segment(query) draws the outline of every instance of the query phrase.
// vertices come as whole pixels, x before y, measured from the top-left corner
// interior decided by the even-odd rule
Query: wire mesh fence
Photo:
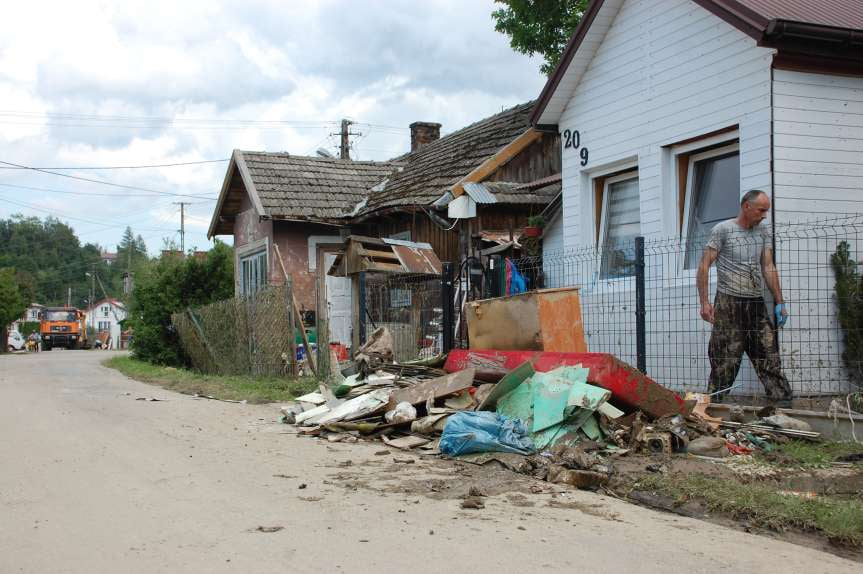
[[[292,374],[295,339],[290,286],[278,285],[268,287],[251,296],[228,299],[172,315],[172,323],[177,331],[184,349],[190,358],[194,367],[201,372],[212,374],[288,375]]]
[[[363,282],[363,305],[361,309],[364,332],[368,336],[375,328],[386,327],[393,336],[395,360],[401,362],[432,358],[440,354],[443,347],[443,316],[441,290],[441,279],[440,275],[366,273]]]
[[[655,380],[678,391],[719,392],[717,399],[726,394],[783,396],[785,380],[796,396],[839,394],[859,389],[863,381],[863,288],[857,262],[863,255],[863,216],[858,215],[827,220],[777,224],[774,233],[732,236],[721,246],[720,253],[744,258],[737,268],[720,259],[706,275],[707,302],[713,307],[712,323],[702,318],[703,305],[696,285],[698,265],[709,237],[637,240],[595,248],[572,249],[513,261],[529,289],[579,286],[585,334],[589,351],[610,353],[642,369]],[[789,316],[784,327],[778,329],[769,271],[762,273],[760,244],[772,245],[779,282]],[[718,274],[725,277],[720,281],[732,296],[716,298]]]

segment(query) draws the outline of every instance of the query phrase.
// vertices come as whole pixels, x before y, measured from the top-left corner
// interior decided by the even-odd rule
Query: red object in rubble
[[[652,417],[680,414],[686,416],[690,410],[679,395],[657,383],[630,365],[607,353],[574,353],[531,351],[470,350],[454,349],[448,354],[444,369],[448,372],[454,372],[469,368],[475,368],[475,378],[490,382],[496,382],[507,373],[527,361],[531,361],[535,370],[539,372],[551,371],[558,367],[580,365],[589,369],[588,382],[611,391],[614,404],[620,403],[641,410]]]

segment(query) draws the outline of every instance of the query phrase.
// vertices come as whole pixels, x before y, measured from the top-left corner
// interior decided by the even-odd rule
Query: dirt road
[[[596,494],[575,491],[558,494],[519,492],[489,496],[483,510],[462,510],[457,499],[440,495],[471,469],[409,454],[394,456],[414,463],[396,462],[392,453],[380,456],[381,444],[331,444],[287,434],[273,406],[254,406],[195,399],[133,381],[99,365],[107,353],[54,351],[35,355],[0,356],[0,570],[5,573],[270,572],[531,572],[535,571],[640,572],[851,572],[860,565],[814,550],[681,517],[659,513]],[[260,527],[284,527],[276,532],[259,532]]]

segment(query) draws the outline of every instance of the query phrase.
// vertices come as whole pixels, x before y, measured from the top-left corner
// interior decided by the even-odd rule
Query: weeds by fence
[[[295,340],[290,286],[279,285],[268,287],[249,297],[236,297],[172,315],[172,322],[194,367],[204,373],[221,374],[286,375],[292,374]]]

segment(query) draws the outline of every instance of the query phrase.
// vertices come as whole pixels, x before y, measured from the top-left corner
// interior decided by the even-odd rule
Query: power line
[[[20,167],[0,166],[0,169],[14,170],[25,169],[52,170],[109,170],[132,169],[159,168],[196,165],[229,162],[230,158],[225,159],[207,160],[159,164],[131,165],[123,166],[87,166],[65,167]]]
[[[11,200],[0,198],[0,201],[21,207],[47,213],[50,215],[59,216],[74,220],[78,220],[83,222],[102,226],[106,229],[120,227],[124,227],[128,225],[127,223],[117,224],[108,224],[96,221],[69,215],[55,210],[50,210],[33,206],[28,204],[18,202]],[[138,228],[147,231],[159,231],[163,228]]]
[[[96,114],[83,114],[48,112],[32,112],[16,110],[0,110],[0,116],[33,118],[76,119],[103,121],[148,121],[206,123],[231,123],[277,125],[316,125],[321,124],[338,125],[339,121],[327,120],[260,120],[228,118],[194,118],[159,116],[139,116]]]
[[[134,197],[138,198],[145,197],[154,197],[153,193],[141,194],[125,194],[121,195],[109,193],[87,192],[71,191],[20,185],[14,184],[0,183],[0,186],[12,188],[63,194],[84,196],[107,197],[122,199]],[[209,199],[204,199],[199,202],[191,202],[194,203],[205,203],[218,200],[214,197]],[[1,167],[0,169],[5,169]]]
[[[49,174],[67,178],[120,188],[127,189],[150,192],[156,194],[177,197],[188,197],[200,199],[203,194],[192,195],[186,194],[180,194],[140,187],[102,181],[48,170],[40,168],[36,168],[10,162],[0,160],[0,164],[11,166],[41,173]]]

